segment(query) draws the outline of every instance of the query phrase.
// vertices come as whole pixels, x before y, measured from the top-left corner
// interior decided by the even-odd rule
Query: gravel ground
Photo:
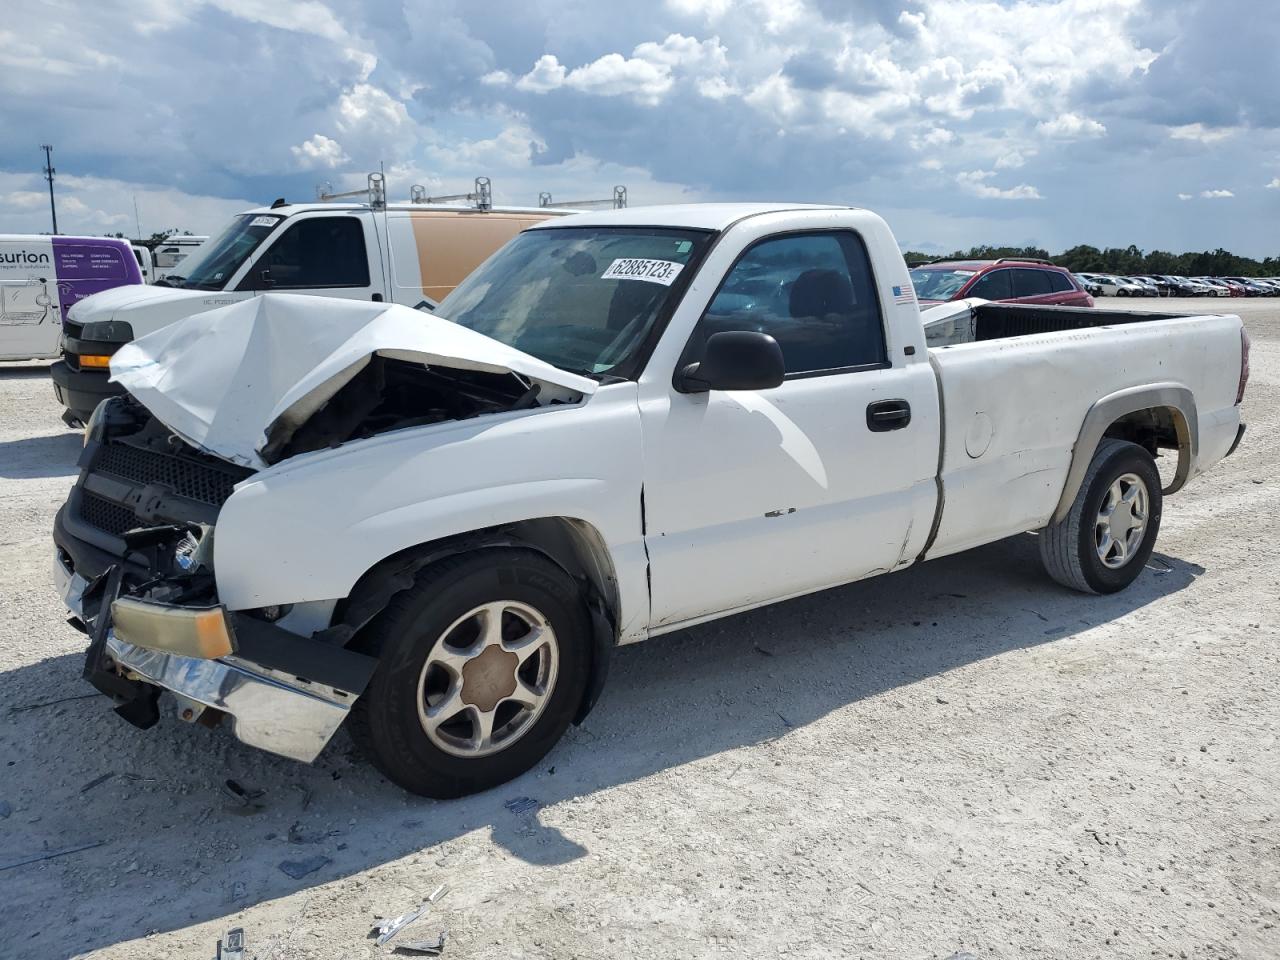
[[[1030,536],[618,651],[602,704],[534,773],[491,793],[451,803],[416,800],[381,780],[341,734],[313,767],[280,760],[169,718],[147,733],[125,725],[78,679],[84,640],[66,623],[51,584],[50,522],[72,481],[80,438],[60,425],[44,365],[0,366],[0,882],[0,957],[208,958],[228,928],[244,927],[251,958],[359,958],[387,954],[366,937],[375,915],[402,913],[442,882],[453,888],[430,918],[410,929],[423,936],[448,927],[450,957],[947,956],[963,950],[985,958],[1270,957],[1280,956],[1280,823],[1278,608],[1280,309],[1273,301],[1230,301],[1253,332],[1253,376],[1245,413],[1251,429],[1237,455],[1169,501],[1152,567],[1126,593],[1103,599],[1063,592],[1042,575]],[[1204,310],[1208,302],[1123,301],[1113,305]],[[224,791],[228,777],[262,796],[245,806]],[[15,861],[86,845],[90,848],[18,867]],[[315,871],[293,880],[280,864],[311,862]],[[527,795],[537,808],[513,814],[504,803]]]

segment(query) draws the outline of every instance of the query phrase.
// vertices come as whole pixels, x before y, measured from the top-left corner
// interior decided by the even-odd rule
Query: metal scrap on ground
[[[449,887],[442,883],[420,906],[395,918],[385,919],[374,926],[373,931],[378,934],[376,941],[377,945],[381,946],[386,944],[404,928],[418,919],[426,913],[429,907],[448,893]]]
[[[410,941],[397,945],[396,952],[403,952],[430,955],[439,955],[443,952],[447,936],[447,931],[443,929],[435,940]]]

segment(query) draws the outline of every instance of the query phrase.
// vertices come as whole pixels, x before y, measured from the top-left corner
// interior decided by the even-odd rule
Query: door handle
[[[866,407],[866,421],[868,429],[873,432],[885,432],[906,427],[911,422],[911,411],[909,403],[905,400],[897,399],[892,399],[873,402]]]

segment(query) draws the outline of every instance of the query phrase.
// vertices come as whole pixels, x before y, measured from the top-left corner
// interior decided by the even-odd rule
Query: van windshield
[[[440,304],[435,313],[565,370],[595,377],[632,377],[660,317],[686,283],[713,234],[692,230],[620,227],[555,227],[530,230],[516,237],[469,276]]]
[[[171,286],[195,289],[222,290],[250,255],[259,247],[265,238],[284,217],[273,215],[243,214],[235,217],[222,233],[206,241],[182,261],[178,268],[180,275],[170,274],[155,283],[159,286]]]

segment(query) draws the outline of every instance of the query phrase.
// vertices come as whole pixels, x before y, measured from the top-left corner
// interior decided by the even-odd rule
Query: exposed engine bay
[[[541,387],[511,373],[502,374],[452,368],[436,369],[421,363],[373,355],[362,369],[302,425],[292,430],[284,419],[275,420],[267,432],[267,443],[260,449],[264,460],[272,464],[302,453],[405,428],[536,406]]]

